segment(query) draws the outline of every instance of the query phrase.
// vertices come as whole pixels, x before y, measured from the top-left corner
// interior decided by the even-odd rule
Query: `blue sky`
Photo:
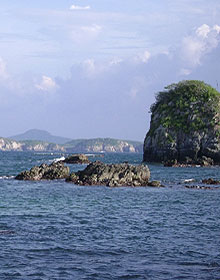
[[[0,108],[0,136],[6,137],[33,128],[45,129],[54,134],[77,138],[109,137],[139,140],[143,140],[150,124],[149,108],[154,100],[155,93],[171,83],[187,79],[201,79],[215,87],[220,83],[220,2],[216,0],[205,1],[201,0],[104,0],[80,0],[76,1],[62,0],[33,1],[27,0],[2,0],[0,6],[0,93],[1,97]]]

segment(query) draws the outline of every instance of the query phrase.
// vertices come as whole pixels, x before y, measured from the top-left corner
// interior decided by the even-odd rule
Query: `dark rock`
[[[90,162],[87,156],[83,154],[76,154],[72,155],[66,158],[63,162],[70,164],[86,164],[90,163]]]
[[[65,164],[61,162],[55,162],[50,165],[44,164],[43,164],[39,166],[35,166],[28,171],[24,171],[19,174],[14,178],[17,180],[33,180],[31,181],[45,180],[64,179],[68,177],[69,175],[69,168],[63,165]]]
[[[0,235],[6,235],[15,234],[15,232],[11,230],[0,230]]]
[[[155,187],[164,187],[163,184],[162,186],[160,181],[153,180],[155,181],[150,181],[148,184],[148,186]]]
[[[71,182],[78,185],[103,185],[112,187],[121,186],[147,186],[150,176],[150,171],[146,165],[139,165],[137,166],[124,163],[120,164],[105,164],[101,162],[97,161],[88,165],[83,171],[79,171],[70,175],[66,180],[67,182]]]
[[[212,179],[213,178],[210,178],[202,180],[202,183],[212,185],[219,185],[220,183],[220,181]]]
[[[207,186],[193,185],[186,185],[185,188],[192,189],[205,189],[209,190],[214,189],[218,189],[216,188],[215,188]]]
[[[202,166],[210,166],[214,165],[214,160],[212,158],[204,156],[203,156],[197,160],[198,164]]]

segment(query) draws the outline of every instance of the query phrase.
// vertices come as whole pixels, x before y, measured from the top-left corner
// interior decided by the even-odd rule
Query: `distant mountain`
[[[73,140],[64,144],[63,146],[66,150],[68,152],[79,152],[83,153],[94,152],[119,152],[138,153],[142,153],[143,151],[143,143],[136,141],[125,140],[121,140],[109,138],[96,138],[94,139],[81,139]]]
[[[49,132],[43,130],[33,129],[26,131],[25,133],[13,136],[10,137],[10,139],[18,141],[30,140],[47,142],[52,143],[59,144],[63,144],[71,140],[72,139],[58,136],[51,135]]]
[[[81,139],[71,140],[67,138],[56,136],[51,135],[48,131],[33,129],[22,134],[10,137],[10,138],[0,138],[0,150],[5,151],[59,151],[71,153],[143,153],[143,143],[137,141],[123,140],[108,138]]]

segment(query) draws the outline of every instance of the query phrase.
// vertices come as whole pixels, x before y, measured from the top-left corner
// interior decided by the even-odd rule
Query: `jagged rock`
[[[209,179],[204,179],[203,178],[202,183],[212,185],[220,185],[220,181],[219,180],[215,180],[211,178],[207,178]]]
[[[152,181],[148,182],[148,186],[155,187],[164,187],[163,184],[162,186],[160,181],[153,180],[155,181]]]
[[[28,171],[24,171],[19,174],[14,178],[17,180],[33,180],[31,181],[45,180],[64,179],[68,177],[69,175],[69,167],[64,166],[64,163],[60,162],[55,162],[50,165],[44,164],[43,164],[39,166],[35,166]]]
[[[104,185],[112,187],[121,186],[147,186],[150,176],[150,171],[146,165],[141,165],[135,166],[124,163],[120,164],[105,164],[101,162],[97,161],[88,165],[83,171],[79,171],[70,175],[66,180],[67,182],[71,182],[78,185]]]
[[[90,162],[87,156],[83,154],[76,154],[72,155],[66,158],[63,162],[70,164],[86,164],[90,163]]]
[[[200,189],[213,190],[218,188],[215,188],[207,186],[193,185],[186,185],[185,188],[192,189]]]
[[[150,129],[147,134],[144,143],[144,153],[143,160],[146,161],[165,163],[166,166],[175,166],[198,165],[207,166],[215,164],[220,164],[220,93],[210,86],[201,81],[184,81],[171,85],[157,95],[156,101],[151,107],[151,118]]]

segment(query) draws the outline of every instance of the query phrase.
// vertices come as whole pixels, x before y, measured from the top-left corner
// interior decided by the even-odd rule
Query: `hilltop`
[[[55,136],[49,133],[48,131],[36,129],[33,129],[29,130],[24,133],[17,135],[9,137],[10,139],[18,141],[29,140],[40,141],[52,143],[59,144],[63,144],[72,140],[69,138],[67,138],[59,136]]]
[[[158,93],[156,97],[156,101],[151,107],[151,119],[150,128],[146,136],[144,143],[144,161],[163,162],[169,162],[189,164],[200,164],[204,165],[215,164],[220,164],[220,93],[210,86],[201,81],[189,80],[173,84],[165,88],[165,90]]]

